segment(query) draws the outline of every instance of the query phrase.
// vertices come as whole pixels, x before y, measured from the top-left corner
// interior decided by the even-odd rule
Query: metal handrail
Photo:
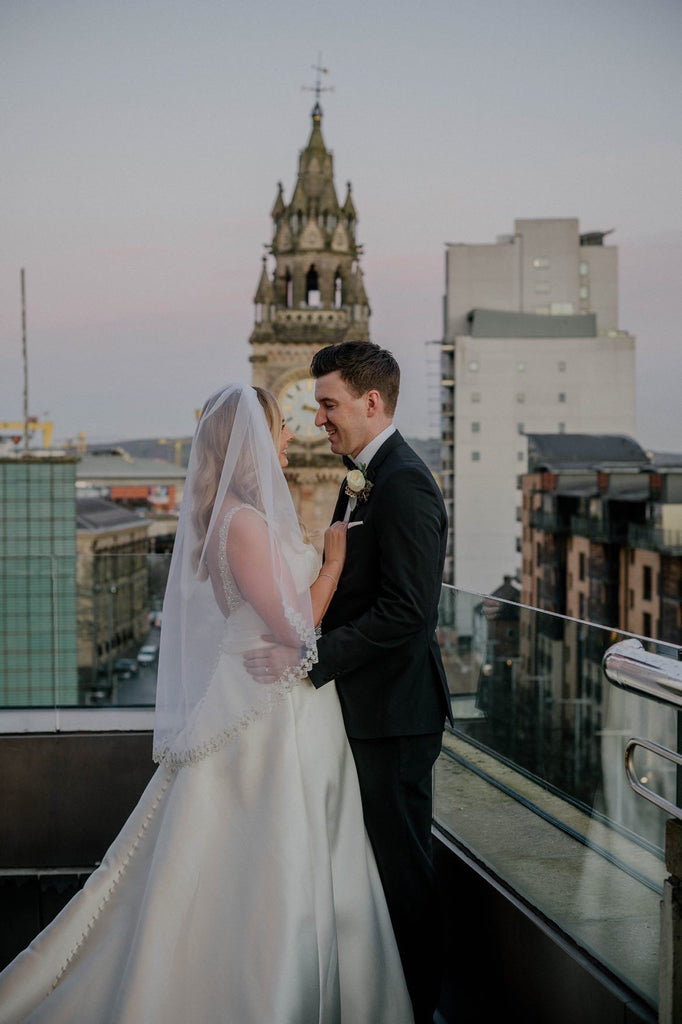
[[[669,658],[647,652],[639,640],[631,638],[619,642],[609,648],[604,655],[602,663],[604,674],[611,683],[629,692],[637,694],[682,710],[682,663]]]
[[[605,676],[610,682],[624,690],[656,701],[678,709],[682,709],[682,663],[647,652],[639,640],[632,638],[619,642],[608,649],[604,655],[602,665]],[[625,747],[625,770],[629,784],[635,792],[677,819],[682,821],[682,809],[645,786],[638,778],[634,769],[634,752],[637,747],[641,747],[677,765],[682,767],[682,755],[652,741],[640,738],[631,738]]]
[[[625,750],[625,768],[630,786],[634,791],[676,818],[682,820],[682,809],[647,787],[639,780],[634,769],[634,752],[637,747],[642,747],[677,765],[682,767],[682,755],[651,741],[640,738],[633,738],[628,743]]]

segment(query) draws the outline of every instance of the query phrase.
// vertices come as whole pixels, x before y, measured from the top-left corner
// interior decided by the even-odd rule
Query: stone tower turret
[[[309,364],[314,353],[322,347],[346,340],[369,340],[369,320],[371,312],[360,267],[362,248],[356,238],[358,220],[349,182],[344,204],[340,206],[334,183],[333,156],[324,144],[318,84],[309,140],[299,156],[298,172],[291,199],[287,204],[281,182],[272,209],[273,234],[254,298],[255,322],[250,338],[253,384],[265,387],[277,395],[284,415],[297,440],[290,443],[287,475],[297,508],[310,529],[326,524],[343,471],[338,458],[330,453],[324,432],[315,427],[314,383],[309,376]]]

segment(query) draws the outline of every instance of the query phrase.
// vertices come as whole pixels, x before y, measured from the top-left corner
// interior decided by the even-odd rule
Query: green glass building
[[[77,704],[79,700],[77,680],[75,459],[61,457],[26,456],[0,458],[0,707],[40,707]]]

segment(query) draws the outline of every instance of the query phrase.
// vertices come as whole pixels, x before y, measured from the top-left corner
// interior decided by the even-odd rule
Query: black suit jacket
[[[348,735],[358,739],[440,732],[446,717],[451,718],[448,688],[435,633],[447,534],[447,516],[442,496],[428,468],[397,431],[388,438],[371,461],[366,475],[374,484],[366,502],[358,502],[349,521],[364,523],[348,530],[348,553],[336,594],[322,622],[322,636],[318,642],[318,663],[309,674],[316,688],[335,678]],[[342,487],[332,521],[342,519],[348,502]]]

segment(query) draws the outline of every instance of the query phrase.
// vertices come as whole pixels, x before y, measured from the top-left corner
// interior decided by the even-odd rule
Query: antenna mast
[[[318,53],[317,64],[311,66],[316,73],[316,80],[314,86],[303,86],[301,91],[308,92],[315,92],[316,106],[319,106],[320,97],[322,93],[334,91],[334,87],[323,87],[321,83],[321,76],[329,74],[329,70],[321,65],[321,53]]]
[[[20,274],[21,286],[22,326],[22,353],[23,375],[23,412],[24,434],[24,452],[28,454],[29,448],[28,385],[27,337],[26,324],[26,300],[25,277],[25,269],[21,268]]]

